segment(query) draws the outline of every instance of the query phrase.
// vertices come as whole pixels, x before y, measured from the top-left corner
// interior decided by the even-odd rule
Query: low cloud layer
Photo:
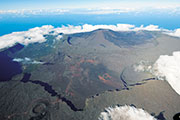
[[[175,91],[180,95],[180,51],[178,52],[173,52],[173,55],[171,56],[165,55],[161,55],[157,61],[155,63],[153,67],[153,74],[156,76],[161,80],[167,80],[168,82]]]
[[[133,66],[135,71],[138,72],[148,72],[155,76],[158,80],[166,80],[176,92],[180,95],[180,51],[176,51],[178,52],[173,52],[172,56],[166,55],[161,55],[154,64],[151,63],[147,61],[141,61]]]
[[[58,28],[54,28],[54,27],[50,25],[46,25],[41,27],[37,27],[30,29],[27,31],[18,32],[14,32],[10,34],[5,35],[0,37],[0,49],[7,48],[5,47],[10,47],[17,43],[23,44],[24,45],[28,45],[28,44],[37,42],[41,43],[46,41],[46,39],[43,35],[52,34],[53,31],[53,35],[58,35],[57,39],[59,39],[63,36],[57,34],[60,34],[58,33],[70,34],[83,32],[87,32],[92,31],[98,29],[110,29],[116,31],[130,31],[147,30],[149,31],[160,30],[158,27],[158,26],[151,25],[144,27],[145,26],[137,27],[133,26],[135,25],[126,24],[108,25],[94,25],[84,24],[86,25],[79,26],[75,26],[71,25],[59,27]]]
[[[141,26],[134,29],[136,31],[140,30],[153,31],[160,31],[160,29],[158,25],[151,25],[144,27],[144,25],[141,25]]]
[[[26,58],[14,58],[13,61],[18,62],[25,64],[44,64],[44,62],[42,62],[30,59],[31,58],[24,57]]]
[[[105,112],[101,112],[99,119],[100,120],[157,120],[147,112],[142,109],[133,107],[134,106],[130,106],[124,105],[126,106],[117,106],[113,108],[112,107],[106,108],[106,111]]]
[[[116,31],[129,31],[134,29],[135,27],[134,25],[126,24],[109,25],[95,25],[85,24],[81,26],[74,26],[72,25],[64,26],[57,28],[54,29],[55,33],[59,33],[70,34],[84,32],[88,32],[98,29],[110,29]]]
[[[46,25],[41,27],[37,27],[27,30],[29,31],[15,32],[14,32],[10,34],[5,35],[0,37],[0,49],[13,46],[14,44],[19,43],[24,45],[28,45],[29,43],[33,43],[37,42],[41,43],[46,41],[45,37],[42,35],[48,34],[52,31],[54,27],[50,25]]]
[[[139,72],[151,72],[152,71],[152,67],[150,62],[149,61],[145,61],[143,60],[138,63],[134,65],[133,64],[134,71]]]
[[[46,25],[41,27],[37,27],[30,29],[27,31],[18,32],[14,32],[10,34],[5,35],[0,37],[0,49],[13,46],[14,44],[19,43],[24,45],[28,45],[28,44],[37,42],[41,43],[46,41],[46,39],[44,35],[55,35],[57,36],[56,39],[59,39],[63,37],[58,33],[71,34],[76,33],[87,32],[92,31],[98,29],[110,29],[116,31],[137,31],[141,30],[152,31],[164,31],[164,29],[160,29],[157,25],[153,25],[145,26],[141,25],[140,27],[136,27],[135,25],[127,24],[107,25],[95,25],[85,24],[81,26],[75,26],[71,25],[54,28],[54,27],[50,25]],[[174,31],[170,31],[166,30],[166,34],[173,36],[175,36],[180,37],[180,29],[178,29]]]
[[[166,34],[171,35],[169,36],[180,37],[180,29],[175,29],[177,30],[167,32]]]
[[[52,15],[56,14],[55,15],[67,13],[70,11],[67,9],[35,9],[37,10],[33,9],[35,10],[31,9],[18,9],[16,10],[0,10],[0,16],[1,14],[4,15],[2,14],[6,15],[10,14],[11,15],[20,15],[24,16],[29,15],[45,15],[52,14],[50,15],[54,14]]]
[[[164,13],[172,15],[179,15],[180,13],[180,6],[179,4],[175,4],[171,5],[168,3],[167,5],[166,3],[162,4],[163,3],[156,5],[158,4],[152,4],[148,3],[148,5],[146,4],[141,5],[143,4],[136,3],[136,6],[133,2],[133,4],[128,3],[128,5],[124,4],[118,5],[118,3],[115,3],[117,4],[111,6],[109,3],[107,6],[103,6],[99,7],[99,5],[91,7],[80,9],[75,8],[71,8],[63,9],[64,8],[58,9],[53,9],[55,8],[49,9],[18,9],[0,10],[0,15],[17,15],[21,16],[38,15],[56,15],[68,13],[71,14],[109,14],[114,14],[129,13],[138,14],[147,13],[145,14],[153,13],[157,14],[162,13]],[[108,6],[110,7],[107,7]]]

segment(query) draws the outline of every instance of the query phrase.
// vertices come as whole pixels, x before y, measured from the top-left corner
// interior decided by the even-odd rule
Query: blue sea
[[[74,25],[93,24],[91,25],[104,24],[108,25],[110,24],[115,25],[119,23],[122,24],[132,24],[138,27],[138,26],[142,25],[146,26],[151,24],[156,25],[157,25],[161,28],[163,28],[173,30],[179,28],[180,28],[180,16],[176,15],[158,14],[145,14],[147,13],[141,14],[129,14],[126,13],[122,14],[105,14],[99,15],[91,14],[85,15],[87,14],[71,14],[51,15],[36,15],[22,16],[0,15],[0,36],[13,32],[18,31],[22,31],[27,30],[34,27],[39,27],[43,25],[52,25],[55,27],[59,27],[63,25]]]

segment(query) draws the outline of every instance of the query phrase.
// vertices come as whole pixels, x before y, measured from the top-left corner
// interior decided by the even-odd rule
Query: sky
[[[109,8],[128,7],[142,7],[157,6],[155,7],[162,6],[173,6],[180,5],[180,0],[0,0],[0,10],[7,10],[30,9],[38,9],[40,8],[45,9],[64,8],[99,8],[97,7],[104,8]]]

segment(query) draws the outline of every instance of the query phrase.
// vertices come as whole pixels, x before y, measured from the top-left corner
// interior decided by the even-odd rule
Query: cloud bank
[[[134,30],[139,31],[137,30],[141,30],[154,31],[160,31],[160,29],[158,25],[151,25],[144,27],[142,24],[141,26],[134,29]]]
[[[176,30],[167,32],[165,33],[171,36],[178,37],[180,37],[180,29],[176,29]]]
[[[129,31],[134,29],[135,27],[134,25],[126,24],[109,25],[95,25],[85,24],[81,26],[74,26],[72,25],[64,26],[57,28],[54,29],[55,33],[59,33],[70,34],[84,32],[88,32],[98,29],[110,29],[116,31]]]
[[[46,25],[41,27],[37,27],[30,29],[27,31],[18,32],[14,32],[10,34],[5,35],[0,37],[0,49],[13,46],[14,44],[19,43],[24,45],[28,45],[28,44],[37,42],[41,43],[46,41],[46,38],[43,36],[48,34],[53,35],[57,35],[57,39],[59,39],[63,37],[58,33],[70,34],[83,32],[87,32],[92,31],[98,29],[110,29],[116,31],[136,31],[140,30],[155,31],[162,30],[157,27],[159,26],[151,25],[144,27],[145,26],[135,27],[134,25],[126,24],[108,25],[93,25],[85,24],[81,26],[75,26],[71,25],[54,28],[54,27],[50,25]]]
[[[180,5],[178,4],[161,4],[163,3],[157,4],[149,4],[132,3],[134,4],[128,3],[128,4],[126,3],[119,5],[119,3],[118,3],[111,5],[109,4],[104,6],[99,7],[99,5],[94,5],[91,7],[78,9],[76,8],[60,8],[56,9],[52,8],[34,9],[14,9],[0,10],[0,15],[18,15],[22,16],[37,15],[56,15],[68,13],[69,14],[99,14],[97,15],[106,14],[112,14],[131,13],[136,14],[145,13],[156,13],[154,14],[164,13],[172,15],[179,15],[180,13]]]
[[[41,27],[37,27],[27,30],[29,31],[15,32],[14,32],[10,34],[5,35],[0,37],[0,49],[13,46],[14,44],[19,43],[24,45],[28,45],[28,44],[37,42],[41,43],[46,41],[45,37],[43,36],[47,34],[48,34],[52,31],[54,27],[50,25],[46,25]]]
[[[152,71],[152,67],[150,62],[148,61],[141,60],[139,63],[133,65],[134,71],[139,72],[151,72]]]
[[[126,106],[117,106],[113,108],[112,107],[106,108],[106,111],[105,112],[101,112],[99,119],[100,120],[157,120],[147,112],[142,109],[133,107],[134,106],[130,106],[124,105]]]
[[[67,13],[70,11],[67,9],[34,9],[36,10],[30,9],[19,9],[17,10],[0,10],[0,15],[20,15],[24,16],[29,15],[50,15],[48,14],[53,15],[57,15]]]
[[[75,26],[71,25],[54,28],[53,26],[49,25],[45,25],[41,27],[37,27],[30,29],[27,31],[18,32],[14,32],[10,34],[5,35],[0,37],[0,49],[7,48],[5,47],[10,47],[17,43],[24,44],[22,45],[27,45],[31,43],[35,43],[36,42],[41,43],[46,41],[46,37],[43,35],[55,35],[57,40],[62,38],[62,34],[61,36],[60,33],[69,34],[85,32],[89,32],[98,29],[108,29],[116,31],[138,31],[142,30],[151,31],[166,31],[165,35],[166,34],[173,36],[180,37],[180,29],[175,30],[173,31],[165,30],[160,28],[156,25],[152,25],[146,26],[141,25],[140,27],[136,27],[135,25],[127,24],[108,25],[107,25],[95,25],[85,24],[81,26]]]
[[[157,61],[155,63],[153,67],[153,74],[159,78],[157,79],[163,80],[167,80],[168,82],[175,91],[180,95],[180,51],[176,52],[173,52],[173,55],[171,56],[165,55],[161,55]]]
[[[138,72],[148,72],[155,76],[158,80],[166,80],[176,92],[180,95],[180,51],[176,51],[178,52],[173,52],[172,56],[165,55],[161,55],[154,64],[151,63],[147,61],[141,61],[137,64],[133,65],[135,71]]]
[[[31,58],[24,57],[26,58],[14,58],[13,61],[18,62],[25,64],[44,64],[44,62],[42,62],[30,59]]]

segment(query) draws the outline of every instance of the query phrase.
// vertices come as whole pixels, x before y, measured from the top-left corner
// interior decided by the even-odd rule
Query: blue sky
[[[41,8],[43,9],[62,8],[86,8],[109,7],[113,8],[113,7],[117,8],[118,7],[130,7],[141,6],[139,7],[146,6],[157,6],[180,5],[180,0],[0,0],[0,10],[17,9],[37,9]]]

